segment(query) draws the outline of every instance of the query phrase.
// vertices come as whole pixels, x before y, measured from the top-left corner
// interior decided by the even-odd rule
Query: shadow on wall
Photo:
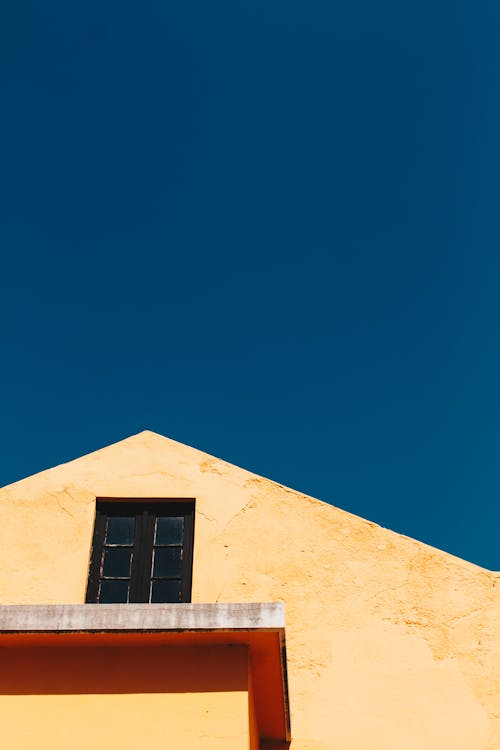
[[[0,675],[0,695],[124,694],[131,693],[187,693],[238,692],[247,690],[246,649],[241,647],[187,647],[183,648],[166,646],[136,647],[86,647],[57,646],[2,649]],[[241,658],[235,658],[237,652],[241,652]],[[232,658],[228,658],[230,649]]]

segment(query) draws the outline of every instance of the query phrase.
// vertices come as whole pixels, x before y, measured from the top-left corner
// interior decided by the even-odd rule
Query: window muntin
[[[136,603],[189,602],[191,597],[192,557],[194,526],[194,500],[174,500],[120,501],[98,500],[86,602],[91,603]]]

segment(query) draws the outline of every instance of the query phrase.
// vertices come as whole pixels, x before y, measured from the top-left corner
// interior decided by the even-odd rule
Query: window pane
[[[182,548],[178,547],[164,547],[154,549],[154,556],[153,577],[173,577],[181,575],[181,556]]]
[[[102,603],[128,603],[129,581],[123,580],[103,580],[100,585],[99,602]]]
[[[130,576],[131,564],[132,550],[127,548],[105,548],[102,576],[107,577],[120,577],[124,578]]]
[[[132,545],[134,542],[134,535],[135,517],[114,517],[112,516],[107,518],[107,523],[105,543],[108,544],[128,544]]]
[[[167,580],[165,581],[162,580],[158,581],[153,581],[151,589],[151,603],[174,603],[180,601],[180,581],[172,580]]]
[[[155,544],[182,544],[183,539],[184,517],[157,517],[156,527]]]

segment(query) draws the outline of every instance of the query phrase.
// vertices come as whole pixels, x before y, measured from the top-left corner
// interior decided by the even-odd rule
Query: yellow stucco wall
[[[58,646],[0,648],[0,745],[3,750],[88,750],[93,747],[125,750],[179,748],[197,750],[250,750],[248,699],[248,655],[245,647],[139,647]]]
[[[158,435],[147,432],[0,490],[0,603],[80,603],[84,601],[96,497],[196,497],[196,511],[193,589],[193,602],[242,602],[283,600],[286,604],[288,661],[294,750],[496,750],[500,747],[500,575],[495,574]]]

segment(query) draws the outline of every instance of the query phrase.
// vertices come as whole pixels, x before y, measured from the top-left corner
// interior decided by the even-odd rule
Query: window
[[[191,597],[192,559],[194,528],[194,500],[103,501],[98,499],[86,601],[90,603],[134,603],[189,602]]]

